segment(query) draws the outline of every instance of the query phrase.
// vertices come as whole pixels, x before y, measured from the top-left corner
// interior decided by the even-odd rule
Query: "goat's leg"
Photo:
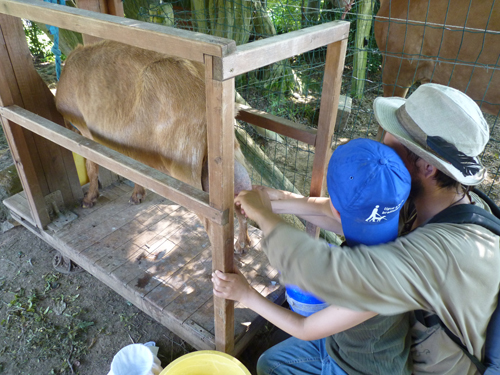
[[[98,187],[98,175],[99,165],[87,159],[86,162],[87,174],[89,178],[89,188],[83,199],[82,206],[84,208],[88,208],[92,207],[97,200],[99,196]]]
[[[241,191],[246,190],[252,190],[252,186],[250,178],[247,169],[239,162],[235,158],[234,169],[234,195],[237,196]],[[246,248],[251,246],[251,241],[248,232],[247,220],[245,216],[241,214],[241,211],[235,207],[235,210],[239,225],[238,239],[235,245],[235,252],[240,254],[244,252]]]
[[[248,233],[248,229],[247,218],[243,215],[239,209],[235,207],[235,210],[239,226],[238,237],[234,247],[235,249],[235,253],[240,254],[244,253],[247,248],[251,246],[251,240]]]
[[[394,57],[385,57],[383,65],[383,72],[382,76],[383,86],[383,93],[384,97],[388,97],[397,96],[405,98],[408,91],[411,86],[416,79],[417,75],[417,70],[418,64],[412,64],[405,60]]]
[[[130,198],[129,202],[133,204],[140,204],[142,200],[145,196],[146,194],[145,190],[141,185],[135,184],[133,192]]]

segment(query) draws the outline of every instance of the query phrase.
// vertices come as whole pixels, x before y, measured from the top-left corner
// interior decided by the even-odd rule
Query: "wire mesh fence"
[[[372,101],[378,95],[403,95],[413,90],[420,81],[430,81],[452,86],[462,90],[478,101],[485,113],[492,132],[491,142],[482,157],[484,163],[489,167],[490,175],[481,188],[497,200],[498,196],[495,186],[499,171],[497,125],[500,100],[497,87],[500,38],[499,33],[499,6],[493,1],[461,0],[453,2],[446,0],[437,1],[377,0],[355,1],[350,10],[346,10],[347,1],[313,1],[275,0],[191,1],[125,0],[126,16],[194,31],[230,38],[241,44],[343,18],[352,22],[343,76],[342,95],[339,105],[339,122],[332,147],[357,137],[375,138],[378,128],[373,116]],[[326,49],[318,49],[237,77],[236,88],[242,102],[259,109],[313,127],[317,125]],[[245,124],[243,128],[257,145],[282,173],[272,184],[278,187],[285,187],[285,178],[302,193],[307,195],[314,148],[273,134],[259,132]],[[255,168],[252,177],[255,183],[269,183]]]

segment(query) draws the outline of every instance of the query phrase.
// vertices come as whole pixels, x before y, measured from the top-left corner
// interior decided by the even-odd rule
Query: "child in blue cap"
[[[388,317],[369,312],[352,311],[338,306],[332,306],[306,317],[270,302],[251,287],[237,268],[235,275],[218,271],[213,272],[214,295],[220,297],[239,301],[294,337],[290,338],[270,349],[259,359],[258,374],[371,374],[397,375],[411,373],[410,356],[409,313]],[[403,162],[393,149],[378,142],[366,139],[357,139],[337,148],[330,159],[327,175],[327,181],[332,215],[340,215],[343,234],[349,247],[358,244],[374,245],[394,240],[398,234],[399,212],[410,192],[411,177]],[[303,358],[296,358],[298,345]],[[314,200],[308,204],[314,205]]]

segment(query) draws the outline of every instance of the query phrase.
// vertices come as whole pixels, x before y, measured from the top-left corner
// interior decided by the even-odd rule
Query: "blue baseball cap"
[[[328,190],[333,206],[339,211],[344,235],[349,246],[353,246],[359,244],[374,245],[392,241],[398,236],[399,212],[408,197],[411,186],[411,177],[402,160],[394,150],[388,146],[370,139],[355,139],[344,145],[339,146],[334,152],[330,160],[327,173],[327,182]]]

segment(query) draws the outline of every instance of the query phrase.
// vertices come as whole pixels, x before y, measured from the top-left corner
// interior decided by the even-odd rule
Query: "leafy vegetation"
[[[55,57],[51,50],[52,46],[52,42],[48,36],[39,28],[37,24],[31,21],[27,20],[23,20],[23,26],[26,37],[31,54],[39,61],[44,62],[54,61]]]
[[[95,323],[82,318],[84,311],[78,306],[77,301],[79,294],[67,295],[58,294],[59,279],[61,275],[57,273],[48,273],[43,276],[44,282],[44,290],[33,289],[28,290],[23,287],[16,290],[6,290],[5,293],[12,296],[10,301],[6,306],[5,316],[0,323],[0,332],[3,331],[3,336],[17,336],[19,346],[6,346],[1,349],[3,353],[8,355],[22,366],[29,358],[34,356],[40,361],[45,361],[50,358],[59,358],[57,366],[49,370],[51,374],[61,374],[69,370],[73,373],[72,363],[78,362],[88,351],[87,337],[83,334]]]

